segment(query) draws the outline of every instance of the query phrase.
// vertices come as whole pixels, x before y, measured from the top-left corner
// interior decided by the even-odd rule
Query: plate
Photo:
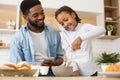
[[[0,73],[0,75],[3,76],[33,76],[36,72],[37,70],[36,69],[28,70],[2,70],[1,68]]]
[[[119,77],[120,79],[120,72],[99,72],[98,74],[103,76],[112,77]]]

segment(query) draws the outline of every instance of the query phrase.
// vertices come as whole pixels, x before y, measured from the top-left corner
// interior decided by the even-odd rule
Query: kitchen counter
[[[120,80],[120,78],[114,78],[100,77],[0,77],[0,80]]]

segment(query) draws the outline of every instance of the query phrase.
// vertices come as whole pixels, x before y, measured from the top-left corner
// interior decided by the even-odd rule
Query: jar
[[[3,43],[1,39],[0,42],[0,46],[3,46]]]

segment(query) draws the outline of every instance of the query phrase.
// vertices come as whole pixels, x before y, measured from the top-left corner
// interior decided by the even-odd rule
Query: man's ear
[[[74,12],[72,12],[71,15],[73,18],[76,18],[76,16]]]
[[[26,21],[28,20],[28,16],[24,15],[23,16]]]

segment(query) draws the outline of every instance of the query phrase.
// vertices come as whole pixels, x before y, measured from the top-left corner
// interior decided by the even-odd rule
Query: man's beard
[[[43,29],[44,28],[44,24],[39,26],[35,23],[29,19],[29,24],[34,27],[39,29]]]

